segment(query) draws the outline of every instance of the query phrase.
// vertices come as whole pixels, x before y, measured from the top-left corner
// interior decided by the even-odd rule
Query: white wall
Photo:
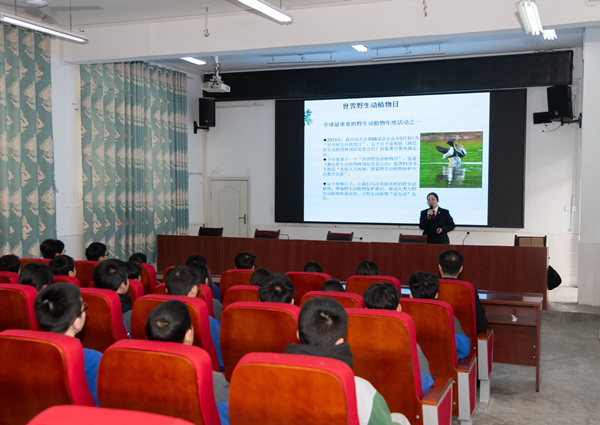
[[[577,286],[578,238],[578,212],[565,211],[565,207],[578,206],[579,164],[578,165],[580,132],[577,125],[533,125],[533,112],[547,111],[546,87],[528,89],[527,106],[525,200],[525,229],[459,228],[450,234],[451,243],[461,244],[468,230],[470,234],[464,244],[479,245],[514,245],[514,235],[548,235],[550,263],[563,277],[564,285]],[[274,101],[259,101],[254,102],[217,102],[216,127],[208,132],[208,163],[207,174],[211,177],[246,177],[250,179],[249,201],[250,205],[249,222],[251,235],[254,228],[269,229],[280,229],[292,239],[325,239],[327,231],[336,228],[340,231],[354,231],[356,237],[362,237],[364,241],[397,242],[399,233],[421,234],[417,226],[344,225],[339,227],[326,224],[288,224],[274,223]],[[581,51],[576,51],[576,81],[573,86],[576,99],[580,99]],[[577,100],[574,107],[579,112]]]

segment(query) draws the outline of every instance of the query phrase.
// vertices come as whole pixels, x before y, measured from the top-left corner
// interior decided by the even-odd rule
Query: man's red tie
[[[435,215],[436,217],[435,211],[433,211],[432,218],[432,220],[435,220]]]

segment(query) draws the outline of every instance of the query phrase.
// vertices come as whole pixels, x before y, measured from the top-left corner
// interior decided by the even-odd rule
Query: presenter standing
[[[449,238],[447,233],[451,231],[455,228],[455,224],[448,210],[439,207],[438,204],[439,199],[436,193],[430,192],[427,197],[428,209],[421,211],[419,227],[423,230],[423,235],[427,235],[427,243],[432,244],[449,244]]]

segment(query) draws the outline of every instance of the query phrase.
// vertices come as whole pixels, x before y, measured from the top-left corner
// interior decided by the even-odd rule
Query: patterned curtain
[[[155,242],[157,234],[187,234],[189,224],[187,146],[187,103],[185,74],[139,62],[110,64],[86,65],[80,66],[83,169],[84,221],[84,245],[100,241],[107,245],[110,256],[126,260],[133,252],[144,252],[152,262],[155,258]]]
[[[51,106],[51,67],[50,63],[51,41],[49,36],[7,25],[1,23],[0,28],[0,255],[11,253],[19,256],[40,257],[39,244],[44,239],[56,237],[56,217]]]

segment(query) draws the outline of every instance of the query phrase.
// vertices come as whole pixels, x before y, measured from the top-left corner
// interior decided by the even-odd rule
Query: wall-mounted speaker
[[[215,127],[215,98],[207,97],[199,98],[199,119],[198,123],[194,122],[194,133],[196,133],[198,129],[202,129],[207,130],[211,127]]]
[[[550,119],[561,118],[573,118],[571,87],[568,85],[559,85],[555,86],[547,87],[547,96],[548,108]]]

